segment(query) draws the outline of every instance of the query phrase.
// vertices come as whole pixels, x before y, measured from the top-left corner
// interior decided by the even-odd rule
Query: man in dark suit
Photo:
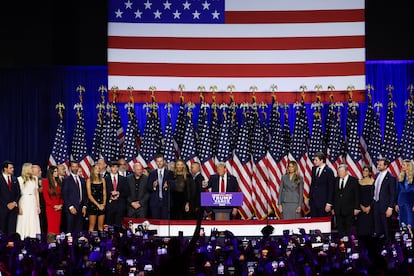
[[[66,217],[67,225],[66,223],[67,232],[71,232],[75,237],[80,232],[84,230],[83,225],[84,219],[86,215],[87,201],[86,183],[84,178],[78,174],[79,168],[79,163],[71,160],[70,165],[70,174],[63,179],[62,186],[62,196],[64,203],[64,209]]]
[[[14,164],[10,161],[4,161],[2,167],[2,176],[0,179],[0,231],[8,235],[16,233],[16,227],[18,211],[18,203],[21,195],[20,191],[20,187],[17,179],[14,175]]]
[[[336,178],[335,185],[333,205],[333,214],[335,215],[337,228],[339,237],[348,236],[350,235],[354,220],[354,217],[358,215],[359,211],[359,184],[357,179],[349,174],[347,165],[342,164],[337,168],[338,177]]]
[[[335,183],[335,178],[333,170],[326,165],[326,157],[323,152],[319,152],[314,155],[313,161],[314,165],[312,169],[311,183],[309,195],[310,217],[322,217],[329,216],[331,213],[332,202],[333,198],[333,194]]]
[[[106,224],[115,226],[116,227],[121,227],[123,218],[126,214],[126,205],[127,199],[129,195],[129,189],[126,178],[119,174],[119,162],[113,161],[110,165],[110,171],[109,175],[105,177],[107,197],[106,211],[105,216]]]
[[[392,212],[395,206],[396,194],[396,179],[388,170],[389,164],[390,166],[390,161],[383,158],[378,159],[377,168],[379,173],[377,174],[374,185],[374,199],[372,204],[374,217],[374,231],[376,236],[380,238],[385,238],[386,241],[390,242],[391,240],[390,229]]]
[[[216,165],[216,174],[211,175],[208,184],[207,188],[211,188],[211,192],[239,192],[239,186],[236,177],[228,173],[224,162],[217,162]],[[230,206],[229,207],[216,207],[212,209],[214,213],[221,214],[224,209],[231,212],[230,218],[233,219],[238,218],[238,208]],[[225,218],[220,215],[217,218],[216,214],[216,219],[221,220]]]
[[[142,173],[144,169],[141,163],[135,163],[133,166],[133,174],[127,175],[127,181],[129,188],[130,193],[127,199],[128,206],[127,207],[127,217],[134,218],[147,218],[148,210],[148,205],[149,193],[147,185],[148,181],[148,176]]]
[[[204,192],[206,189],[208,184],[204,177],[201,173],[201,166],[199,162],[193,162],[191,165],[191,173],[194,181],[194,185],[191,190],[190,207],[189,218],[191,219],[195,219],[196,217],[196,213],[200,210],[201,206],[201,192]]]
[[[123,158],[121,158],[118,160],[119,166],[119,174],[122,176],[127,177],[129,175],[133,174],[133,172],[129,170],[128,169],[128,165],[127,161]]]
[[[109,176],[109,172],[107,170],[107,165],[106,161],[102,158],[101,158],[99,159],[98,159],[97,163],[100,170],[100,174],[102,178],[105,178]]]
[[[150,192],[149,205],[151,216],[151,218],[158,219],[170,219],[171,199],[171,192],[175,187],[174,176],[173,172],[167,169],[165,165],[165,160],[163,155],[157,155],[155,159],[157,166],[157,168],[151,171],[149,175],[148,180],[147,187]]]

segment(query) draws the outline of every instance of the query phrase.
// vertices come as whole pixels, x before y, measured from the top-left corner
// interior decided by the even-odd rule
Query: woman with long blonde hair
[[[278,208],[282,215],[282,219],[291,219],[300,218],[302,215],[303,191],[304,186],[303,177],[300,175],[297,163],[291,159],[288,163],[287,173],[282,176],[280,185],[278,203]]]
[[[28,237],[32,238],[36,238],[36,234],[41,234],[39,214],[40,214],[40,204],[39,199],[38,184],[36,178],[32,174],[32,163],[23,163],[21,175],[17,178],[20,186],[21,194],[18,206],[19,210],[18,218],[17,219],[16,232],[20,235],[21,239]]]
[[[397,191],[397,204],[395,207],[395,211],[399,213],[399,220],[400,224],[404,223],[408,225],[414,226],[414,185],[413,181],[414,169],[414,165],[412,160],[404,160],[402,164],[401,171],[398,179],[396,193]]]

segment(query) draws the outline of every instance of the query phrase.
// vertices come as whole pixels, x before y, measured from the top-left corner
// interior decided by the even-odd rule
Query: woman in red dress
[[[62,213],[63,200],[61,196],[61,181],[58,175],[58,171],[56,166],[50,166],[47,171],[46,177],[43,181],[43,192],[46,205],[46,215],[48,223],[48,233],[56,234],[60,233],[61,213]]]

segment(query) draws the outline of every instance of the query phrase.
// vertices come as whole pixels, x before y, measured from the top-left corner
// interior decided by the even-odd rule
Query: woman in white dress
[[[22,240],[27,237],[36,238],[36,234],[41,234],[40,225],[40,221],[39,219],[40,209],[38,187],[38,182],[36,178],[32,174],[32,163],[24,163],[22,167],[22,172],[20,177],[18,177],[18,181],[20,186],[21,196],[18,204],[19,212],[17,220],[16,232],[19,234]]]

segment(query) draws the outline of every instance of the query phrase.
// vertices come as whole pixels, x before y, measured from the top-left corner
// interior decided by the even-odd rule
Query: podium
[[[243,192],[227,192],[223,193],[215,192],[201,192],[201,206],[206,206],[211,207],[214,214],[214,220],[229,220],[231,212],[232,212],[232,208],[240,206],[243,204]]]

